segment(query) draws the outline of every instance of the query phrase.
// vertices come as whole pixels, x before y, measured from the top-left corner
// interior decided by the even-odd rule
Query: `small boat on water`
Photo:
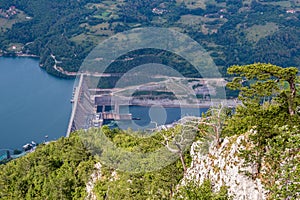
[[[133,117],[132,120],[141,120],[141,118],[135,117]]]

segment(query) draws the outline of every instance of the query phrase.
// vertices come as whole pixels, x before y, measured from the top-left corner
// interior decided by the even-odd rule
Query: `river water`
[[[71,105],[70,100],[72,96],[73,80],[66,80],[57,78],[48,74],[38,66],[39,63],[37,59],[27,58],[10,58],[0,57],[0,93],[0,149],[8,148],[13,149],[17,148],[21,149],[23,145],[32,141],[39,143],[45,141],[54,140],[65,135],[69,118],[71,111]]]

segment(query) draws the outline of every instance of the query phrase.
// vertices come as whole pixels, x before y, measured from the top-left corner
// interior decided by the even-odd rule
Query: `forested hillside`
[[[0,165],[0,199],[5,199],[9,200],[16,199],[82,199],[87,195],[85,185],[89,178],[89,177],[93,170],[94,158],[86,150],[79,137],[74,135],[73,137],[60,139],[47,145],[40,145],[35,152],[18,159],[10,162],[5,165]]]
[[[93,188],[93,192],[98,199],[169,199],[173,198],[180,199],[177,195],[177,187],[184,175],[184,168],[179,158],[162,168],[155,171],[131,172],[115,169],[113,166],[105,164],[105,162],[98,157],[107,152],[106,147],[100,147],[102,153],[96,155],[92,155],[87,143],[87,139],[92,139],[94,135],[99,138],[94,140],[92,144],[98,144],[100,138],[98,129],[87,132],[83,131],[79,131],[68,138],[62,138],[47,145],[41,145],[32,153],[19,159],[14,160],[4,165],[0,165],[0,199],[7,200],[20,199],[85,199],[88,195],[86,188],[87,183],[91,180],[91,175],[95,170],[94,166],[96,162],[101,162],[102,166],[98,172],[101,176],[97,180]],[[163,147],[163,137],[159,134],[155,134],[151,137],[142,137],[137,135],[131,131],[111,130],[107,127],[103,127],[101,131],[118,147],[130,152],[137,154],[141,152],[151,152]],[[228,199],[227,191],[225,187],[220,191],[214,192],[211,184],[208,179],[201,187],[195,186],[194,191],[195,195],[204,195],[209,198],[224,199]],[[122,162],[127,157],[119,157],[118,152],[111,151],[109,159],[114,159],[115,162]],[[190,160],[189,151],[184,152],[185,165],[190,165]],[[150,158],[146,158],[140,162],[147,162],[159,165],[165,163],[156,163]],[[188,189],[183,188],[181,192],[183,197],[190,195]],[[170,136],[176,131],[173,129],[162,134]],[[130,163],[133,165],[140,165],[137,163]]]
[[[300,22],[299,1],[295,0],[286,1],[256,0],[212,0],[208,1],[178,0],[163,1],[159,0],[131,0],[125,1],[119,0],[115,1],[89,0],[78,1],[72,0],[62,1],[38,0],[1,0],[0,5],[0,22],[1,26],[0,33],[0,54],[13,55],[19,52],[38,55],[42,66],[49,72],[58,75],[57,71],[53,69],[54,61],[50,54],[53,54],[60,63],[60,67],[68,71],[77,71],[86,55],[93,47],[106,38],[116,33],[138,27],[151,26],[173,28],[188,35],[197,41],[209,52],[224,75],[228,67],[234,64],[249,64],[255,62],[268,62],[285,67],[292,66],[300,66]]]

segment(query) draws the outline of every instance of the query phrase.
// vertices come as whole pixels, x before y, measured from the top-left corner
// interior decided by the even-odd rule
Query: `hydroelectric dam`
[[[90,77],[105,77],[118,76],[113,74],[96,74],[95,76],[90,73],[83,73],[78,75],[75,84],[73,91],[73,96],[71,100],[72,104],[72,110],[66,135],[68,138],[71,132],[82,129],[87,130],[93,127],[101,127],[105,120],[124,121],[134,120],[131,113],[120,113],[120,106],[153,106],[187,108],[193,108],[197,109],[202,108],[209,108],[212,106],[216,106],[221,104],[227,107],[236,107],[236,105],[241,103],[235,99],[213,99],[209,98],[195,99],[191,99],[181,96],[177,100],[171,99],[165,96],[161,97],[157,96],[149,96],[145,95],[135,96],[129,96],[126,92],[123,94],[121,93],[127,90],[141,92],[142,95],[144,91],[152,93],[152,91],[158,91],[162,94],[166,94],[167,91],[161,89],[161,82],[157,83],[153,83],[135,86],[131,86],[123,88],[115,88],[109,89],[97,88],[89,86]],[[204,97],[212,91],[202,90],[197,89]],[[198,81],[206,87],[208,81],[199,79]],[[107,107],[114,108],[109,111],[105,109]]]

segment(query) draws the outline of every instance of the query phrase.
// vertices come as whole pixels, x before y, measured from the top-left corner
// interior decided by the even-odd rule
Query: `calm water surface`
[[[39,68],[37,59],[27,58],[6,58],[0,57],[0,107],[0,149],[7,148],[11,149],[18,148],[20,149],[23,145],[32,141],[39,143],[45,140],[53,140],[65,135],[71,110],[71,105],[70,101],[72,94],[73,80],[65,80],[54,77],[48,74],[43,70]],[[48,134],[48,139],[44,138]]]
[[[46,140],[55,140],[65,135],[71,111],[71,105],[70,100],[72,96],[73,86],[74,81],[57,78],[48,74],[43,70],[38,67],[38,60],[30,58],[6,58],[0,57],[0,93],[0,150],[6,148],[11,149],[20,148],[25,144],[33,141],[40,143]],[[139,119],[123,124],[118,124],[120,128],[126,129],[130,127],[137,130],[141,128],[155,128],[154,120],[158,125],[165,124],[169,124],[180,119],[182,117],[188,115],[193,115],[200,116],[202,112],[206,112],[208,109],[191,109],[169,108],[160,108],[131,106],[127,109],[121,108],[121,112],[132,113],[133,117]]]
[[[131,113],[133,118],[137,120],[130,121],[114,122],[110,120],[106,120],[105,123],[109,126],[116,127],[127,130],[126,129],[130,128],[134,130],[143,130],[152,129],[160,125],[166,125],[171,124],[186,116],[196,116],[200,117],[203,113],[207,112],[208,108],[169,108],[159,107],[151,106],[153,107],[139,106],[131,106],[127,107],[122,105],[120,108],[120,113],[126,114],[127,113]],[[99,105],[98,109],[99,113],[103,108]],[[106,111],[109,111],[113,108],[107,107]]]

